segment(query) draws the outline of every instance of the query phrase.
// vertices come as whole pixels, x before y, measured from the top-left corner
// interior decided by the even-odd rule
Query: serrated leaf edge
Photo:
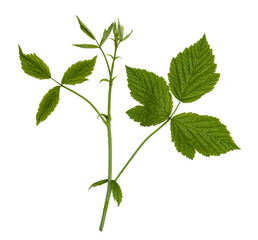
[[[113,197],[116,202],[117,202],[118,206],[119,206],[122,201],[123,196],[122,191],[120,185],[116,182],[118,181],[112,180],[111,183],[111,188]]]
[[[19,56],[21,63],[23,72],[30,76],[41,80],[44,79],[50,79],[51,77],[51,73],[48,65],[39,57],[34,53],[30,54],[25,54],[22,50],[20,46],[21,45],[18,45],[19,51]],[[35,69],[41,70],[41,73],[39,73],[46,76],[44,77],[37,77],[29,73],[24,69],[23,62],[22,58],[24,58],[32,65],[34,65]],[[28,56],[33,56],[34,60],[38,62],[39,64],[39,66],[37,65],[29,59],[28,60]],[[43,63],[44,67],[42,69],[42,65]],[[33,71],[35,71],[34,69]]]
[[[233,145],[234,145],[234,149],[233,147],[228,150],[224,151],[223,149],[223,151],[219,153],[209,154],[205,154],[199,151],[196,147],[196,146],[191,146],[194,151],[194,152],[198,151],[197,152],[206,157],[213,156],[220,156],[221,154],[225,154],[231,151],[236,150],[240,150],[239,146],[236,144],[231,135],[225,124],[224,124],[217,118],[212,116],[206,115],[200,115],[196,113],[189,112],[187,113],[183,112],[183,113],[178,114],[174,116],[171,120],[171,124],[173,123],[176,127],[175,118],[181,115],[191,114],[196,115],[198,115],[198,117],[207,117],[216,121],[223,127],[225,131],[228,136],[229,140],[231,140]],[[187,156],[181,152],[180,153],[183,155],[187,157],[192,160],[195,156],[195,153],[194,154],[193,158]],[[199,142],[198,141],[197,138],[194,137],[195,141]],[[203,144],[197,143],[197,144],[201,145]],[[172,140],[174,143],[175,145],[175,141]],[[176,148],[179,153],[179,150],[178,150],[176,146]],[[196,145],[196,143],[194,144]],[[172,132],[171,133],[172,135]]]
[[[62,87],[58,86],[54,86],[56,87],[51,88],[43,97],[39,105],[38,110],[36,116],[36,125],[40,125],[38,124],[46,120],[51,114],[55,109],[59,102],[60,98],[59,99],[60,89]],[[57,101],[53,109],[42,119],[42,116],[39,120],[39,117],[40,111],[43,106],[44,105],[42,105],[45,100],[46,102],[46,98],[51,92],[51,91],[53,92],[54,90],[57,91],[53,93],[57,94]]]
[[[90,76],[92,73],[95,67],[97,56],[96,56],[91,59],[87,60],[77,61],[77,62],[73,64],[69,67],[67,69],[63,75],[61,83],[64,84],[71,85],[80,84],[86,81],[87,80],[89,80],[86,77]],[[93,66],[92,69],[89,74],[86,74],[86,75],[82,77],[83,76],[79,76],[80,79],[85,79],[78,82],[68,82],[74,79],[78,78],[77,76],[76,78],[72,77],[68,78],[66,75],[68,74],[66,73],[72,70],[72,69],[76,67],[76,65],[78,65],[82,63],[85,62],[93,62]],[[77,71],[78,73],[78,70]]]

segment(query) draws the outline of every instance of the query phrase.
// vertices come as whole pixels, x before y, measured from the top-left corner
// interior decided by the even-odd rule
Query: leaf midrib
[[[184,95],[186,90],[191,82],[190,80],[192,76],[195,71],[194,67],[195,68],[199,63],[200,59],[200,57],[203,53],[202,51],[204,50],[203,46],[205,45],[203,41],[203,39],[200,46],[200,49],[197,54],[197,58],[196,56],[193,60],[193,69],[189,74],[185,79],[186,85],[185,85],[182,93],[181,98],[184,99]],[[181,59],[182,68],[184,68],[183,59],[182,57],[183,53],[182,52],[181,57],[180,61]],[[191,50],[192,52],[192,50],[194,47],[195,46],[190,46],[192,47]],[[187,53],[189,50],[190,49],[187,49]],[[183,71],[184,73],[185,75],[185,71]]]

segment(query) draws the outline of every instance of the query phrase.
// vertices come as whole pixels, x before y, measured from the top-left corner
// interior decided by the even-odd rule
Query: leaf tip
[[[38,111],[36,115],[36,126],[38,126],[42,121],[39,114],[39,108]]]
[[[235,149],[233,150],[241,150],[241,149],[236,143],[235,145]]]
[[[127,76],[131,74],[129,73],[132,72],[132,68],[126,65],[125,64],[126,72]]]
[[[205,32],[203,36],[201,39],[202,43],[204,43],[204,44],[208,43],[207,38]]]
[[[93,187],[101,186],[102,185],[108,182],[108,179],[103,179],[105,180],[101,180],[92,184],[89,188],[88,191]]]
[[[207,41],[206,33],[205,32],[202,38],[202,41]]]
[[[80,27],[82,23],[79,17],[76,15],[76,17],[80,25]]]
[[[38,119],[36,119],[36,126],[38,126],[41,121]]]
[[[98,56],[96,54],[95,58],[94,56],[92,60],[95,62],[96,62]]]
[[[20,56],[24,54],[22,50],[20,45],[18,43],[19,54]]]

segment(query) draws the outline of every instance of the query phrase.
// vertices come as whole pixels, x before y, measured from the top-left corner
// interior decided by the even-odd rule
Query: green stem
[[[106,55],[103,50],[98,41],[96,40],[95,40],[97,44],[97,45],[102,53],[102,54],[104,58],[108,69],[109,75],[110,77],[111,75],[111,70],[107,59]]]
[[[107,212],[112,189],[111,185],[112,179],[112,141],[111,122],[111,100],[113,81],[113,75],[114,67],[116,56],[118,45],[119,44],[115,43],[114,57],[112,63],[111,70],[109,67],[108,62],[104,53],[100,46],[99,47],[103,54],[106,60],[107,65],[109,70],[109,78],[110,76],[109,82],[108,101],[107,119],[107,123],[108,143],[108,183],[105,201],[102,216],[100,225],[99,230],[102,231],[104,226]]]
[[[91,102],[86,98],[80,94],[73,90],[69,88],[55,80],[56,79],[50,78],[54,81],[59,85],[62,87],[75,94],[84,100],[94,109],[105,125],[107,125],[107,123],[103,116],[101,114],[92,102]]]
[[[169,119],[167,120],[159,127],[149,135],[144,140],[135,151],[128,161],[120,172],[115,179],[117,181],[126,168],[138,152],[147,141],[150,138],[163,127],[171,120]]]
[[[160,126],[144,139],[144,140],[135,151],[133,154],[122,169],[119,173],[115,179],[116,182],[124,171],[135,156],[142,147],[147,141],[149,139],[157,132],[167,124],[171,119],[175,113],[178,108],[180,104],[180,101],[177,106],[169,118]]]

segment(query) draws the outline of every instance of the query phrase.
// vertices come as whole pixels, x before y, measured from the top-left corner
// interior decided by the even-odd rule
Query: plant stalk
[[[112,118],[111,117],[111,100],[113,81],[113,75],[114,67],[116,56],[118,45],[119,44],[115,43],[114,57],[113,58],[111,69],[110,69],[107,60],[107,64],[109,71],[109,82],[108,101],[107,119],[107,123],[108,143],[108,183],[105,201],[102,216],[100,225],[99,230],[102,231],[104,226],[108,208],[112,188],[111,184],[112,180],[112,139],[111,122]],[[106,57],[103,51],[100,46],[100,48],[106,60],[106,58]]]
[[[95,111],[101,119],[105,125],[107,125],[106,120],[104,118],[92,102],[91,102],[86,98],[80,94],[73,90],[69,88],[55,80],[56,79],[51,78],[52,80],[62,87],[75,94],[87,102]]]
[[[148,140],[149,139],[157,132],[167,124],[171,119],[175,113],[178,108],[180,104],[180,102],[179,102],[176,107],[175,109],[169,118],[160,126],[144,139],[143,141],[135,151],[133,154],[122,169],[119,173],[115,179],[116,182],[124,171],[135,156],[142,147]]]
[[[167,120],[160,126],[144,139],[144,140],[135,151],[133,154],[122,169],[119,173],[115,179],[117,181],[121,175],[124,171],[135,156],[142,147],[147,141],[150,138],[157,132],[167,124],[170,120],[169,118],[168,120]]]

